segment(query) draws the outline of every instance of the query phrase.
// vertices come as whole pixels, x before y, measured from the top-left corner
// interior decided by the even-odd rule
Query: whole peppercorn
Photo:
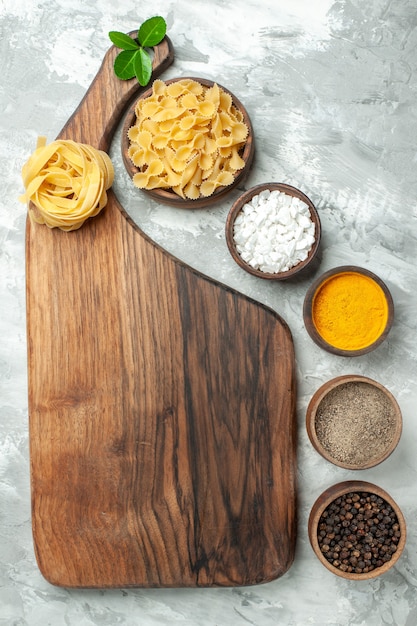
[[[321,552],[328,562],[343,572],[352,572],[358,574],[369,572],[381,566],[390,560],[397,549],[397,545],[401,536],[400,526],[396,514],[391,505],[375,494],[365,492],[353,493],[345,494],[332,501],[323,512],[319,521],[317,537]]]

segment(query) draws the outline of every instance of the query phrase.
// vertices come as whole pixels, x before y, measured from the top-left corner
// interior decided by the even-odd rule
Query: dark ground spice
[[[315,426],[317,437],[327,452],[337,461],[351,465],[363,465],[378,459],[392,443],[396,430],[396,417],[395,408],[382,390],[366,382],[352,381],[340,385],[329,392],[321,402],[316,413]]]
[[[343,495],[330,503],[321,516],[318,525],[317,537],[321,552],[328,562],[343,572],[361,574],[372,571],[390,561],[397,548],[401,535],[401,531],[397,516],[392,506],[383,499],[375,494],[364,492],[351,492]]]

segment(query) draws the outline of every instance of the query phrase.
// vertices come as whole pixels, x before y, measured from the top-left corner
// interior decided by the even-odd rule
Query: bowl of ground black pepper
[[[394,303],[387,285],[375,274],[367,269],[355,266],[340,266],[325,272],[312,283],[306,294],[303,307],[303,316],[306,329],[310,336],[317,345],[329,352],[340,356],[351,357],[364,355],[377,348],[386,338],[392,326],[394,318]]]
[[[311,510],[308,523],[308,532],[311,545],[320,562],[331,572],[341,577],[353,580],[363,580],[377,577],[383,574],[396,564],[402,553],[406,542],[406,525],[404,517],[398,505],[386,491],[374,484],[363,481],[346,481],[330,487],[319,496]]]
[[[325,459],[340,467],[353,470],[361,470],[376,466],[389,457],[398,445],[402,431],[402,415],[401,410],[393,394],[379,382],[361,375],[343,375],[328,381],[315,392],[310,401],[306,413],[306,429],[312,445]]]

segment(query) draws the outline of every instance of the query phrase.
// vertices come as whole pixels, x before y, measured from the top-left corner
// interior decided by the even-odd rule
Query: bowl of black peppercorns
[[[320,495],[311,509],[308,525],[310,543],[316,555],[324,566],[333,573],[346,579],[363,580],[377,577],[389,570],[400,558],[406,542],[406,526],[404,517],[399,507],[389,494],[376,485],[363,481],[345,481],[330,487]]]

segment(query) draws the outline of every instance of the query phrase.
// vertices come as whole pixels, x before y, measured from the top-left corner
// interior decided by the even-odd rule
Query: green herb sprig
[[[115,46],[122,49],[115,59],[114,64],[114,71],[117,77],[123,80],[128,80],[136,76],[138,81],[141,86],[145,86],[149,83],[152,73],[152,59],[149,53],[145,48],[149,48],[158,45],[165,36],[167,28],[164,18],[159,16],[155,16],[143,22],[139,29],[137,38],[135,39],[126,34],[116,31],[109,32],[109,38]]]

